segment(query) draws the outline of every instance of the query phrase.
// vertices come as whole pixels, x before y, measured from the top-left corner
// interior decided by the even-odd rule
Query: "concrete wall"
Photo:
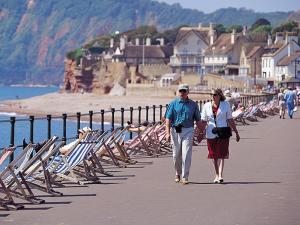
[[[127,84],[126,91],[126,96],[145,96],[150,97],[148,96],[154,97],[165,96],[172,97],[176,95],[177,85],[172,85],[168,87],[162,87],[156,86],[153,84]]]

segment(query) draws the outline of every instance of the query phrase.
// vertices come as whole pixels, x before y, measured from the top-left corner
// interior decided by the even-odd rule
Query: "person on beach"
[[[212,91],[213,101],[211,102],[207,102],[203,107],[201,118],[200,134],[198,138],[199,143],[204,137],[204,132],[206,128],[206,132],[208,151],[208,158],[213,160],[213,163],[215,171],[215,177],[213,181],[215,183],[223,183],[224,159],[229,159],[229,140],[231,135],[231,131],[229,127],[235,132],[237,142],[241,139],[238,132],[234,121],[232,118],[232,113],[229,102],[225,101],[225,97],[221,89],[217,89]]]
[[[297,97],[295,93],[294,91],[293,93],[292,87],[288,87],[288,91],[285,93],[284,97],[286,104],[288,112],[288,114],[291,120],[293,117],[294,108],[297,104]]]
[[[199,109],[197,103],[188,98],[189,90],[189,86],[186,84],[179,84],[178,89],[179,97],[175,98],[169,105],[168,109],[165,116],[166,120],[166,139],[167,141],[171,139],[173,154],[173,159],[175,170],[175,182],[177,183],[181,181],[182,184],[188,184],[189,171],[191,165],[192,151],[194,132],[194,120],[199,127],[201,122],[201,117]]]
[[[278,101],[279,111],[279,116],[280,114],[279,118],[285,119],[286,103],[285,104],[284,93],[284,88],[281,88],[279,93],[278,94],[278,98],[277,96]]]
[[[60,153],[64,155],[71,149],[75,146],[79,139],[80,139],[87,133],[92,131],[91,128],[87,127],[85,127],[83,128],[78,130],[78,139],[75,140],[66,145],[64,145],[64,146],[60,148]]]

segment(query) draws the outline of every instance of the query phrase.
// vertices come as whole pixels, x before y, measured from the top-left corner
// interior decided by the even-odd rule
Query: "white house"
[[[298,43],[297,44],[298,39],[297,34],[292,32],[287,32],[285,33],[276,33],[276,36],[274,44],[270,43],[265,48],[265,52],[262,56],[262,62],[261,60],[262,68],[262,77],[270,81],[282,81],[282,80],[292,76],[295,77],[295,73],[297,74],[299,69],[299,65],[297,64],[299,56],[297,52],[300,52],[300,47]],[[294,65],[296,61],[296,66]]]
[[[174,73],[167,73],[169,74],[165,74],[161,77],[159,83],[160,81],[160,87],[167,87],[169,86],[174,82],[180,79],[180,74]]]
[[[203,74],[205,69],[203,66],[204,60],[204,52],[207,47],[213,44],[216,37],[215,31],[211,23],[209,27],[204,27],[203,28],[201,24],[197,27],[182,27],[179,31],[177,35],[174,47],[174,51],[173,55],[170,60],[170,65],[173,72],[182,73],[192,73]]]

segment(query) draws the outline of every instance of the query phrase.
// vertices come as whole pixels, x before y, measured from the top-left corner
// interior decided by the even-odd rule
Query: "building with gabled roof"
[[[209,27],[203,27],[200,23],[198,27],[182,27],[178,32],[174,46],[174,53],[170,60],[170,65],[173,72],[182,73],[191,73],[204,74],[204,69],[203,65],[204,61],[204,52],[207,47],[213,44],[216,38],[216,33],[211,23]]]
[[[286,32],[284,33],[280,32],[275,34],[276,36],[274,44],[270,43],[265,47],[264,52],[262,56],[262,77],[268,80],[272,84],[276,82],[282,81],[290,77],[300,78],[300,67],[299,63],[300,61],[299,57],[300,47],[298,43],[298,38],[296,33],[292,32]]]

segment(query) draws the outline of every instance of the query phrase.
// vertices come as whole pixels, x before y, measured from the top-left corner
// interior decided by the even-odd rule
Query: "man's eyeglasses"
[[[213,96],[218,96],[218,94],[213,94]]]
[[[186,93],[188,91],[184,89],[180,90],[179,91],[179,92],[184,93]]]

